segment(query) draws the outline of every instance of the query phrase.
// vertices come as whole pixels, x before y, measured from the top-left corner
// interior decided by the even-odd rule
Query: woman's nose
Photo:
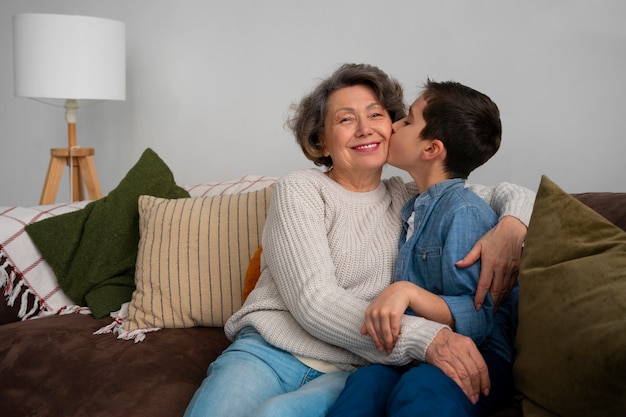
[[[364,119],[366,120],[360,120],[357,127],[357,136],[367,136],[372,134],[373,130],[369,121],[370,120]]]

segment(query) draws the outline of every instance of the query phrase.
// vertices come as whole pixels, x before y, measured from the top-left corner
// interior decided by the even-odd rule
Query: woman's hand
[[[463,268],[470,266],[481,258],[481,271],[474,301],[477,311],[482,307],[486,293],[490,291],[494,305],[494,310],[509,295],[516,282],[519,273],[523,243],[526,236],[527,228],[520,220],[511,216],[504,216],[499,223],[479,240],[462,260],[457,262],[455,266]]]
[[[370,304],[366,310],[365,315],[365,321],[360,330],[361,334],[368,335],[371,337],[377,349],[391,353],[397,341],[401,326],[401,319],[409,305],[410,301],[406,286],[416,286],[406,281],[400,281],[390,285],[381,292]]]
[[[490,390],[490,383],[487,365],[473,341],[468,337],[455,333],[444,327],[435,337],[427,349],[425,358],[427,363],[436,366],[446,375],[455,381],[474,404],[478,401],[480,394],[488,395]]]

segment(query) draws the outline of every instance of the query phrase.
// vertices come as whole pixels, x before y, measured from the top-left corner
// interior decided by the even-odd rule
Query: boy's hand
[[[407,293],[406,285],[414,285],[407,282],[400,281],[392,284],[381,292],[370,304],[367,309],[365,315],[365,321],[360,330],[361,334],[369,335],[378,349],[391,353],[398,339],[400,332],[401,324],[400,326],[401,319],[409,305],[409,297]]]

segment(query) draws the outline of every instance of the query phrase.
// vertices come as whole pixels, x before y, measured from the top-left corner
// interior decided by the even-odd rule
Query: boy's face
[[[421,140],[421,133],[426,124],[423,118],[423,110],[427,103],[421,95],[415,101],[410,107],[408,116],[399,120],[394,123],[389,145],[389,152],[387,162],[395,167],[406,170],[411,170],[419,163],[421,151],[425,141]]]

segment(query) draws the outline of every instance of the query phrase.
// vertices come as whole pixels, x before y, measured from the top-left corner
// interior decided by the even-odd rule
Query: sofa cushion
[[[546,177],[542,177],[528,231],[521,267],[520,280],[519,322],[517,337],[517,356],[514,363],[515,384],[523,396],[524,416],[597,416],[618,415],[626,409],[626,319],[626,233],[615,225],[562,190]]]
[[[221,326],[242,305],[242,287],[247,267],[254,251],[259,247],[267,209],[270,202],[272,187],[267,187],[260,190],[239,194],[172,200],[143,196],[139,199],[140,237],[136,276],[136,288],[129,306],[128,316],[123,325],[123,338],[135,338],[135,332],[141,329],[170,327],[175,328],[198,326]]]
[[[125,344],[112,337],[92,336],[92,332],[110,321],[106,318],[97,320],[89,315],[73,314],[12,323],[0,326],[0,416],[53,416],[57,417],[100,416],[158,417],[182,416],[190,399],[206,375],[207,367],[230,343],[220,328],[167,329],[150,336],[150,343]]]
[[[170,170],[154,151],[148,148],[115,189],[102,199],[89,203],[84,209],[61,215],[25,226],[27,232],[54,272],[61,288],[76,304],[89,307],[96,318],[103,317],[114,311],[119,310],[122,304],[129,301],[135,288],[134,282],[135,266],[139,236],[137,200],[143,194],[169,198],[189,197],[189,193],[177,185]]]

